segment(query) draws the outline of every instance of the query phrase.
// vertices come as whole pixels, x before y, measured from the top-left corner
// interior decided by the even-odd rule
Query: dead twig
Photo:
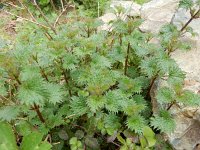
[[[64,9],[59,15],[56,19],[54,23],[54,28],[55,28],[58,22],[61,17],[66,11],[66,9]]]
[[[24,8],[18,6],[13,4],[14,3],[6,2],[4,5],[8,6],[9,5],[18,9],[19,9],[23,10]]]
[[[30,20],[26,18],[24,18],[15,14],[12,13],[5,10],[1,10],[8,14],[16,17],[21,19],[35,24],[42,27],[47,29],[51,29],[51,28],[42,24],[35,21]]]
[[[38,10],[42,16],[43,18],[51,29],[56,35],[57,33],[55,29],[51,24],[48,19],[43,12],[37,3],[36,0],[34,0],[34,4],[35,6]]]
[[[60,0],[62,9],[63,12],[64,10],[64,5],[62,0]]]
[[[24,3],[20,1],[22,0],[18,0],[18,1],[21,5],[22,6],[27,10],[33,20],[33,21],[37,22],[36,18],[35,18],[31,12],[26,5],[22,4]]]
[[[60,14],[59,14],[54,23],[54,28],[55,28],[59,21],[59,20],[63,14],[67,11],[68,8],[72,6],[73,5],[70,5],[66,6]]]

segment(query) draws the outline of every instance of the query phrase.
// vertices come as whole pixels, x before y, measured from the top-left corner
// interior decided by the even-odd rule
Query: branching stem
[[[151,80],[150,85],[148,91],[146,95],[146,99],[150,98],[150,94],[153,86],[155,82],[155,80],[156,80],[158,75],[155,75]]]
[[[181,29],[180,32],[181,30],[181,32],[185,30],[187,26],[191,23],[193,19],[195,19],[198,14],[200,13],[200,9],[192,16],[191,17]]]
[[[167,109],[167,111],[170,110],[173,105],[177,103],[174,101],[172,102],[171,102]]]
[[[33,107],[37,114],[39,118],[42,123],[45,123],[45,120],[42,114],[39,109],[39,106],[34,103],[34,107]]]
[[[8,14],[12,16],[14,16],[21,19],[35,24],[44,28],[49,29],[51,28],[35,21],[30,20],[26,18],[24,18],[20,16],[14,14],[5,10],[1,10]]]
[[[48,19],[43,12],[37,3],[36,0],[34,0],[34,4],[42,16],[43,18],[51,29],[56,35],[57,33],[55,29],[51,24]]]
[[[40,69],[42,76],[47,80],[45,81],[49,81],[48,76],[46,74],[44,69],[40,66],[38,61],[37,56],[33,56],[33,60],[37,63]]]
[[[66,73],[63,67],[62,68],[63,63],[62,59],[60,59],[61,67],[62,74],[63,74],[66,85],[70,86],[69,85],[69,80],[68,82],[69,79],[66,74]],[[69,96],[72,97],[72,93],[70,89],[67,91],[69,92]]]

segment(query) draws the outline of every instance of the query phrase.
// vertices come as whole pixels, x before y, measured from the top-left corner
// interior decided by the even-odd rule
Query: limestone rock
[[[109,23],[109,22],[117,19],[117,16],[113,13],[108,13],[104,15],[99,18],[100,19],[105,23]]]
[[[169,141],[176,150],[194,150],[200,143],[200,121],[198,117],[200,114],[200,110],[199,112],[198,108],[190,107],[186,107],[180,110],[180,109],[173,107],[172,110],[174,113],[174,118],[176,122],[176,128],[174,132],[170,134],[168,134]],[[175,109],[176,110],[178,111],[175,112]]]
[[[140,27],[141,30],[145,32],[150,32],[157,33],[161,27],[167,23],[170,23],[175,13],[177,8],[178,8],[179,0],[153,0],[149,2],[144,4],[141,9],[141,17],[145,20],[143,23]]]
[[[117,16],[113,13],[107,13],[102,16],[98,18],[103,22],[103,25],[98,28],[98,30],[103,30],[110,31],[112,26],[112,25],[108,23],[117,19]]]
[[[134,1],[125,1],[121,0],[121,1],[114,0],[113,2],[112,0],[110,7],[114,9],[119,6],[123,7],[125,11],[125,14],[129,16],[140,16],[140,13],[141,5],[138,4],[133,2]]]

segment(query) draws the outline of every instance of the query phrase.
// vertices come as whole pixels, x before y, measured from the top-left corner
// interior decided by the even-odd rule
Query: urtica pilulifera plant
[[[20,24],[17,36],[13,46],[8,48],[6,44],[1,44],[0,60],[0,149],[5,150],[15,150],[19,149],[26,150],[73,149],[71,150],[100,149],[116,149],[125,150],[154,149],[156,146],[156,134],[173,132],[175,126],[175,122],[169,110],[174,105],[182,104],[188,106],[198,106],[200,103],[200,97],[192,92],[183,89],[183,83],[185,76],[174,60],[170,56],[171,52],[180,49],[189,49],[190,46],[181,42],[180,37],[186,32],[193,32],[189,25],[192,20],[200,16],[200,9],[195,9],[194,5],[200,5],[199,1],[194,3],[190,0],[180,0],[180,7],[185,8],[191,12],[191,19],[179,29],[174,24],[168,24],[162,27],[157,36],[150,33],[144,33],[140,31],[139,27],[142,21],[139,17],[128,17],[126,21],[121,20],[120,17],[112,23],[112,31],[102,31],[98,28],[102,24],[100,20],[81,16],[76,11],[74,15],[68,15],[67,19],[70,20],[65,24],[59,24],[57,19],[57,24],[51,26],[51,19],[45,26],[35,21]],[[156,93],[156,98],[161,107],[159,108],[157,113],[152,114],[152,105],[150,93],[156,80],[165,80],[166,86],[160,88]],[[156,44],[151,41],[155,37],[160,41]]]

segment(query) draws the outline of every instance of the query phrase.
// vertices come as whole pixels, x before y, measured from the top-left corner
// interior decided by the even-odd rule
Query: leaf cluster
[[[13,46],[13,50],[7,51],[0,53],[1,60],[5,60],[4,63],[0,62],[0,119],[2,128],[6,128],[7,133],[1,133],[7,135],[1,146],[5,147],[4,142],[15,140],[11,131],[11,126],[3,122],[8,122],[14,126],[17,137],[22,140],[21,147],[27,149],[28,144],[33,143],[33,147],[40,149],[47,150],[52,147],[47,141],[60,144],[52,144],[54,149],[63,149],[66,147],[79,150],[85,147],[90,149],[111,148],[121,147],[122,150],[135,149],[152,149],[156,144],[155,134],[152,130],[167,133],[173,132],[175,125],[173,118],[169,110],[173,104],[192,105],[199,105],[199,96],[189,91],[183,90],[183,83],[185,76],[174,60],[170,57],[170,53],[177,49],[186,48],[180,41],[181,31],[175,26],[171,24],[164,26],[156,36],[160,42],[156,44],[151,41],[154,36],[150,33],[144,33],[139,30],[139,27],[142,22],[140,18],[128,18],[126,22],[119,18],[112,23],[112,31],[102,31],[98,29],[102,25],[99,20],[82,16],[78,18],[77,14],[68,16],[69,22],[66,24],[61,24],[56,27],[56,33],[49,29],[44,29],[29,23],[23,25],[18,34],[16,42]],[[157,113],[152,115],[152,106],[150,94],[154,83],[159,80],[166,82],[166,86],[159,89],[156,93],[156,98],[161,107]],[[109,141],[106,146],[105,139],[109,137]],[[5,131],[0,128],[0,133]]]

